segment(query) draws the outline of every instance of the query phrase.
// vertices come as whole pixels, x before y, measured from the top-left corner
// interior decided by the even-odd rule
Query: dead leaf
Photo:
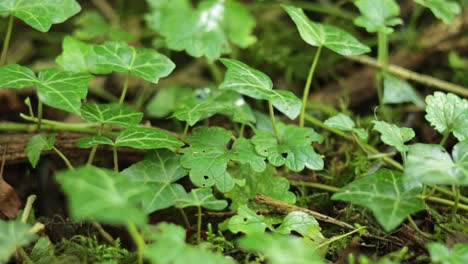
[[[6,182],[2,179],[0,179],[0,211],[6,218],[11,219],[15,218],[18,212],[18,211],[21,207],[21,202],[18,196],[13,188]]]

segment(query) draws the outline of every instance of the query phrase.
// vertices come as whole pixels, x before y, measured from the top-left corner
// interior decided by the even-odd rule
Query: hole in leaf
[[[283,153],[280,155],[284,158],[288,157],[287,156],[287,153]]]
[[[248,219],[245,217],[243,219],[244,222],[247,222]]]
[[[205,176],[202,177],[206,180],[210,179],[209,178],[209,177],[205,175]]]

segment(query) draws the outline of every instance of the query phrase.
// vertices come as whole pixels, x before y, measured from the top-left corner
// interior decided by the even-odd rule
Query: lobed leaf
[[[6,221],[0,220],[0,262],[7,263],[10,258],[15,252],[19,247],[28,245],[36,236],[30,232],[30,226],[19,221]]]
[[[90,103],[86,103],[82,105],[80,111],[81,115],[80,116],[84,119],[90,122],[96,122],[102,124],[116,125],[124,127],[136,126],[140,123],[143,117],[143,113],[136,111],[127,105],[115,103],[104,104]]]
[[[381,135],[381,140],[388,145],[395,147],[398,151],[402,152],[406,152],[409,148],[404,143],[410,140],[416,136],[412,128],[401,128],[393,124],[388,123],[383,121],[373,121],[374,125],[374,130],[378,131]]]
[[[430,9],[435,16],[446,24],[448,24],[452,23],[455,17],[461,12],[461,8],[459,4],[455,1],[441,0],[415,0],[415,2]]]
[[[354,121],[348,116],[342,113],[340,113],[336,115],[327,119],[324,123],[329,127],[337,129],[341,131],[350,131],[355,133],[362,139],[366,139],[368,138],[368,134],[366,130],[362,128],[355,128],[356,125]]]
[[[26,155],[33,168],[35,168],[40,158],[41,153],[44,151],[50,150],[54,147],[56,134],[44,135],[46,134],[38,134],[33,136],[29,139],[25,149]]]
[[[61,55],[56,58],[56,63],[63,67],[65,70],[73,72],[83,72],[88,73],[95,72],[95,62],[96,54],[94,54],[93,45],[88,44],[80,41],[70,36],[66,36],[62,43],[62,51]]]
[[[181,141],[171,134],[170,133],[160,129],[140,127],[129,127],[124,130],[119,134],[115,140],[115,146],[120,147],[129,147],[139,149],[150,149],[163,148],[180,147],[184,145]]]
[[[29,86],[33,86],[37,84],[37,79],[33,71],[26,67],[16,64],[10,64],[0,67],[0,88],[13,88],[20,89]]]
[[[425,244],[430,254],[431,259],[432,263],[453,264],[463,264],[468,258],[468,244],[464,243],[458,243],[449,248],[445,245],[440,243],[434,242],[430,242],[432,243]]]
[[[295,211],[287,214],[284,218],[280,226],[274,230],[276,232],[285,235],[292,234],[293,231],[301,235],[306,238],[308,238],[317,243],[317,244],[321,242],[325,239],[321,232],[319,224],[315,218],[311,216],[306,213],[299,211]]]
[[[114,142],[110,139],[104,136],[84,136],[86,137],[81,137],[77,140],[76,145],[81,148],[89,148],[98,145],[109,145],[113,146],[114,144]]]
[[[406,81],[399,78],[395,76],[388,74],[384,74],[384,89],[383,102],[389,104],[394,104],[410,102],[414,103],[417,107],[424,108],[426,104],[422,101],[412,85]]]
[[[181,208],[191,207],[193,206],[198,207],[202,207],[211,210],[220,210],[224,209],[227,205],[227,201],[223,200],[219,200],[214,197],[213,193],[211,188],[195,188],[197,189],[192,189],[190,193],[186,193],[184,197],[178,197],[175,201],[176,207]]]
[[[402,19],[397,17],[400,13],[400,9],[398,3],[394,0],[358,0],[353,3],[359,8],[361,15],[354,20],[355,25],[365,28],[369,32],[382,32],[388,34],[393,32],[394,30],[392,27],[403,23]]]
[[[230,231],[234,234],[241,232],[247,235],[256,234],[260,234],[264,233],[267,228],[273,230],[272,226],[264,222],[263,221],[263,216],[258,214],[254,211],[250,209],[245,205],[243,205],[237,208],[237,214],[231,217],[228,222],[228,227]]]

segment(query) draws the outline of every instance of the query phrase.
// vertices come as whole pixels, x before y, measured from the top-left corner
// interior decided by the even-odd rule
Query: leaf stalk
[[[319,46],[315,54],[313,61],[309,70],[309,72],[304,89],[303,94],[302,101],[302,105],[299,120],[299,125],[300,127],[304,127],[305,112],[306,112],[308,99],[310,90],[311,83],[318,63],[322,48],[322,46]]]
[[[4,41],[1,55],[0,60],[0,66],[4,65],[6,63],[7,55],[11,38],[14,21],[14,16],[12,15],[10,15],[9,19],[6,33]]]
[[[279,144],[280,141],[280,138],[278,130],[276,123],[274,112],[273,106],[271,102],[269,100],[268,105],[270,117],[272,123],[272,127],[276,138]]]

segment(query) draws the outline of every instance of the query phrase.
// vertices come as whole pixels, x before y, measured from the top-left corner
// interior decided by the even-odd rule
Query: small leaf
[[[285,90],[273,90],[273,85],[271,79],[263,73],[239,61],[228,59],[220,59],[221,61],[228,69],[226,73],[224,81],[220,84],[220,89],[225,89],[235,91],[241,94],[257,99],[268,100],[281,112],[293,120],[299,115],[301,107],[301,101],[292,92]]]
[[[150,149],[163,148],[180,147],[184,145],[181,141],[171,134],[165,131],[160,129],[140,127],[129,127],[121,132],[117,137],[114,144],[118,147],[130,147],[138,149]]]
[[[118,125],[124,127],[135,126],[139,124],[143,117],[143,113],[138,112],[126,105],[116,103],[104,104],[90,103],[86,103],[82,105],[80,110],[82,118],[90,122],[96,122],[101,124]]]
[[[239,162],[242,164],[249,164],[252,169],[256,172],[260,172],[264,171],[266,167],[265,158],[260,156],[256,153],[254,145],[252,144],[250,140],[243,138],[238,138],[234,143],[232,147],[230,159]]]
[[[68,206],[71,217],[77,220],[90,220],[113,224],[126,224],[130,222],[139,225],[146,223],[146,213],[139,206],[143,194],[148,191],[146,187],[125,177],[116,172],[91,166],[86,166],[73,170],[63,171],[56,174],[55,178],[62,188],[68,198]]]
[[[336,115],[332,117],[331,117],[325,121],[325,125],[342,131],[351,131],[355,133],[362,139],[367,139],[368,135],[367,131],[362,128],[355,128],[355,122],[348,116],[342,113],[340,113]]]
[[[178,225],[163,222],[151,227],[149,235],[152,241],[153,242],[144,246],[144,254],[152,264],[184,264],[188,263],[199,264],[233,264],[237,262],[220,254],[217,254],[208,250],[204,247],[190,245],[185,243],[186,237],[186,230]]]
[[[318,244],[325,239],[321,233],[319,224],[315,218],[311,216],[306,213],[298,211],[295,211],[288,214],[283,220],[282,224],[274,231],[284,235],[292,234],[290,233],[294,231],[302,235],[303,237],[308,238],[314,241]]]
[[[444,245],[440,243],[434,242],[430,242],[432,243],[425,244],[430,254],[432,263],[453,264],[464,264],[468,258],[468,244],[464,243],[465,244],[459,243],[454,245],[449,249]]]
[[[405,168],[405,180],[409,182],[418,182],[426,184],[445,184],[468,185],[468,164],[466,154],[468,151],[466,140],[455,145],[453,152],[454,159],[456,159],[456,164],[452,159],[448,153],[440,145],[424,144],[415,144],[410,146],[407,158],[407,162]]]
[[[373,121],[374,125],[374,130],[378,131],[381,135],[381,140],[388,145],[395,147],[398,151],[402,152],[406,152],[409,148],[404,143],[410,140],[416,136],[412,128],[401,128],[393,124],[388,123],[383,121]]]
[[[448,24],[452,23],[455,17],[461,12],[461,8],[459,4],[455,1],[441,0],[415,0],[415,2],[430,9],[435,16],[446,24]]]
[[[380,169],[377,172],[363,178],[356,180],[344,187],[332,196],[332,200],[340,200],[352,202],[371,209],[378,221],[388,233],[395,228],[410,215],[425,208],[424,204],[421,199],[416,196],[421,193],[421,184],[417,183],[408,183],[403,181],[401,173],[385,169]]]
[[[307,43],[312,46],[325,47],[343,56],[358,55],[365,53],[370,52],[370,48],[360,42],[350,34],[339,28],[330,25],[313,22],[307,17],[302,9],[291,5],[282,5],[283,9],[287,12],[298,28],[301,38]]]
[[[77,18],[73,20],[76,28],[73,32],[73,36],[79,39],[84,40],[93,40],[97,42],[110,39],[113,40],[118,40],[127,41],[136,38],[130,33],[120,29],[119,27],[114,27],[108,23],[104,17],[96,10],[88,9],[87,11],[81,12]]]
[[[276,167],[285,165],[293,171],[301,171],[306,167],[313,170],[322,170],[324,165],[322,156],[317,154],[311,144],[313,142],[320,142],[324,139],[311,128],[302,128],[292,125],[279,124],[278,128],[280,139],[279,143],[271,131],[257,130],[256,135],[250,140],[255,146],[256,151],[260,155],[266,157],[271,164]]]
[[[388,34],[393,32],[394,30],[392,27],[403,23],[402,19],[398,18],[398,16],[400,13],[400,9],[398,3],[394,0],[381,0],[377,1],[373,0],[358,0],[353,3],[359,8],[361,15],[354,20],[355,25],[366,28],[367,32],[382,32]]]
[[[198,188],[196,189],[192,189],[191,193],[187,193],[184,197],[180,197],[175,200],[176,207],[181,208],[191,207],[193,206],[198,207],[202,207],[211,210],[221,210],[227,207],[227,201],[223,200],[219,200],[215,198],[212,192],[212,188]]]
[[[33,71],[26,67],[21,66],[17,64],[8,64],[0,68],[0,88],[13,88],[20,89],[28,86],[32,86],[36,85],[37,79]]]
[[[18,221],[6,221],[0,220],[0,262],[7,263],[12,254],[16,251],[18,247],[25,246],[29,244],[36,236],[29,231],[31,227],[28,225]]]
[[[457,139],[461,141],[468,138],[468,100],[461,98],[454,94],[450,93],[446,94],[441,92],[435,92],[434,95],[430,95],[426,97],[426,104],[427,102],[426,113],[427,113],[425,117],[438,132],[442,134],[452,132]]]
[[[178,109],[182,103],[194,93],[194,89],[184,86],[175,85],[171,85],[166,87],[161,88],[146,106],[146,111],[149,116],[154,117],[160,118],[165,117],[169,115]]]
[[[384,74],[384,89],[383,102],[389,104],[396,104],[410,102],[414,103],[417,107],[424,108],[426,104],[421,100],[417,93],[411,84],[390,74]]]
[[[290,186],[288,180],[283,177],[278,176],[274,167],[269,164],[263,172],[254,172],[251,167],[246,165],[241,165],[229,169],[229,171],[236,180],[245,180],[245,186],[241,186],[235,185],[233,189],[225,194],[226,197],[231,199],[230,209],[235,210],[241,205],[250,203],[257,194],[262,194],[287,203],[294,204],[296,200],[295,194],[289,191]],[[255,204],[251,204],[251,206],[255,206]]]
[[[250,209],[245,205],[241,205],[237,210],[237,214],[230,218],[228,222],[228,227],[231,232],[235,234],[239,232],[244,233],[248,235],[255,234],[264,233],[267,228],[271,230],[274,228],[263,221],[263,216],[258,214],[254,211]]]
[[[70,17],[78,13],[81,9],[80,5],[74,0],[63,0],[59,1],[55,0],[37,0],[33,1],[13,0],[0,1],[0,17],[3,16],[12,15],[22,20],[30,26],[42,32],[48,32],[53,23],[54,24],[62,23]]]
[[[167,76],[175,69],[175,64],[167,57],[151,49],[139,48],[133,47],[122,41],[118,42],[114,41],[108,41],[101,45],[94,46],[94,51],[96,55],[95,68],[96,73],[106,74],[112,72],[122,72],[137,76],[152,83],[157,83],[159,79]]]
[[[86,137],[82,137],[77,140],[76,145],[81,148],[88,148],[92,147],[96,145],[114,145],[114,142],[110,139],[106,137],[102,136],[88,136]]]
[[[175,204],[175,199],[183,197],[187,194],[186,193],[183,187],[175,182],[188,174],[188,171],[180,166],[180,156],[168,150],[162,149],[149,152],[142,161],[135,163],[128,168],[121,172],[121,174],[142,185],[148,186],[150,190],[147,195],[142,200],[143,206],[148,213],[167,208]]]
[[[239,246],[245,250],[262,253],[267,258],[267,262],[271,264],[291,264],[306,263],[321,264],[325,263],[314,249],[313,243],[309,240],[307,240],[293,236],[289,236],[268,233],[256,234],[245,236],[239,239]]]
[[[66,70],[73,72],[83,72],[87,73],[94,72],[95,56],[92,45],[82,42],[70,36],[66,36],[63,41],[62,46],[63,51],[61,55],[56,58],[56,62]]]
[[[55,134],[47,135],[42,134],[38,134],[30,138],[25,149],[26,154],[33,168],[35,168],[40,158],[41,153],[44,151],[50,150],[53,148],[55,141]]]

